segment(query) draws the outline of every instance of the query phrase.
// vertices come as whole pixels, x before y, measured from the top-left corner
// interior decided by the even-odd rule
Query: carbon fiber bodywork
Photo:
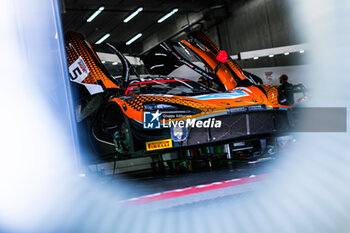
[[[219,120],[223,123],[220,128],[199,128],[195,127],[187,129],[189,133],[186,140],[182,142],[174,143],[174,147],[171,148],[172,150],[187,147],[194,147],[213,144],[217,144],[236,141],[244,139],[248,139],[259,138],[260,136],[285,134],[290,130],[293,124],[292,118],[290,116],[290,110],[269,110],[267,111],[263,111],[240,113],[215,117],[215,120]],[[147,130],[143,129],[143,125],[133,120],[131,124],[133,135],[140,143],[137,148],[145,150],[145,142],[166,139],[170,138],[170,128],[165,128],[153,130]]]

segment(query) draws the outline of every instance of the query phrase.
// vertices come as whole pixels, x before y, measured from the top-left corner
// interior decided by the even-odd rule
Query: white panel
[[[309,49],[309,45],[307,44],[297,44],[299,45],[294,45],[265,49],[251,51],[241,52],[240,55],[241,59],[248,59],[256,57],[263,57],[271,55],[275,55],[280,54],[297,52],[304,51]]]
[[[273,85],[280,85],[279,81],[279,77],[283,74],[287,74],[289,78],[288,81],[293,84],[297,84],[301,83],[305,85],[307,87],[312,87],[311,79],[310,81],[308,74],[312,71],[309,69],[311,69],[309,65],[301,65],[299,66],[292,66],[270,67],[256,68],[244,69],[247,71],[254,74],[263,79],[264,84]],[[273,76],[271,78],[267,78],[267,74],[265,73],[269,73],[272,72],[271,76]]]

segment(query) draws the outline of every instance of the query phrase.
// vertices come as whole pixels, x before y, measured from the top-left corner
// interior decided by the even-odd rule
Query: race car
[[[88,121],[88,126],[97,148],[103,148],[99,153],[109,153],[114,150],[121,155],[141,155],[149,153],[163,153],[170,150],[179,150],[197,147],[222,144],[234,141],[272,136],[287,133],[292,123],[288,106],[278,104],[278,94],[276,89],[254,83],[243,74],[237,75],[238,79],[231,78],[227,79],[220,77],[215,80],[224,90],[219,91],[193,80],[160,75],[138,75],[133,67],[123,54],[110,44],[92,45],[84,39],[82,35],[74,32],[70,32],[65,35],[67,56],[71,82],[79,85],[83,88],[84,102],[78,104],[78,121]],[[217,67],[213,70],[224,74],[233,70],[222,52],[223,59],[218,58]]]

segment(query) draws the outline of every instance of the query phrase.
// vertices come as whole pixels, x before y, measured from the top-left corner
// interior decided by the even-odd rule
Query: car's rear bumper
[[[266,111],[239,113],[231,115],[226,115],[215,117],[215,120],[219,120],[222,122],[220,128],[204,128],[188,127],[188,137],[182,142],[173,142],[171,147],[162,148],[150,151],[151,152],[157,152],[169,150],[183,149],[208,145],[220,144],[239,140],[259,138],[274,135],[281,135],[289,132],[293,124],[289,110],[270,110]],[[131,124],[133,135],[137,138],[138,144],[135,149],[137,150],[141,149],[147,152],[146,147],[146,143],[148,142],[171,139],[170,129],[166,128],[154,130],[144,130],[142,124],[135,122]]]

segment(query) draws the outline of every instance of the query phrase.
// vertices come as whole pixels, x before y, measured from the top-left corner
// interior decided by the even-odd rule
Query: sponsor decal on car
[[[70,79],[73,83],[74,82],[84,85],[90,93],[92,95],[94,94],[103,92],[103,88],[100,85],[96,84],[88,84],[83,82],[89,75],[90,72],[84,60],[80,55],[78,58],[78,59],[69,66],[69,73]]]
[[[156,141],[146,142],[146,150],[148,151],[162,149],[169,148],[173,147],[172,140],[170,139],[165,139],[167,140],[162,140]]]
[[[235,90],[229,93],[224,93],[212,94],[204,95],[194,96],[190,98],[201,100],[205,100],[222,99],[233,99],[242,97],[247,96],[248,96],[248,94],[240,90]]]
[[[88,76],[90,71],[89,70],[86,65],[82,57],[80,56],[78,59],[69,66],[69,70],[70,80],[74,82],[80,83]]]

